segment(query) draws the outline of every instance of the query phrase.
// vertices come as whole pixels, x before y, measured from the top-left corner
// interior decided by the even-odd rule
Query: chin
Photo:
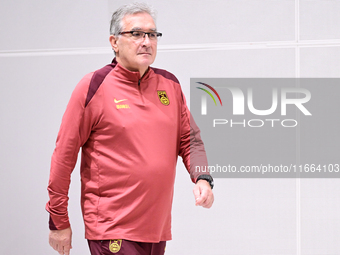
[[[141,66],[146,66],[146,67],[151,65],[154,61],[154,58],[150,59],[149,57],[148,59],[144,59],[140,61],[139,62]]]

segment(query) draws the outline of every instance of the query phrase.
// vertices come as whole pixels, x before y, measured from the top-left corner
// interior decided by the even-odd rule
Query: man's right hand
[[[72,231],[70,227],[69,228],[61,230],[50,230],[49,237],[49,243],[52,248],[57,251],[58,251],[60,255],[68,255],[70,254],[70,250],[72,247],[71,243],[72,237]]]

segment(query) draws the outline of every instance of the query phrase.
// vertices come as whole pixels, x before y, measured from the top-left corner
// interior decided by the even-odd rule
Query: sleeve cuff
[[[49,217],[49,229],[52,230],[58,230],[55,225],[52,219],[51,214]]]
[[[56,225],[55,220],[54,222],[50,213],[49,218],[49,229],[52,230],[60,230],[65,229],[69,227],[70,227],[70,223],[68,221],[58,225]]]

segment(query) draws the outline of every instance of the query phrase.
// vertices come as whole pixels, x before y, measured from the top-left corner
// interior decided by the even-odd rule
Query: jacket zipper
[[[138,81],[138,88],[141,99],[143,106],[145,104],[144,101],[144,100],[141,90],[140,86],[141,80],[140,78]]]

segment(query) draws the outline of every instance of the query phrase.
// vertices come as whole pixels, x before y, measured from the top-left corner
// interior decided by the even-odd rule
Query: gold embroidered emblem
[[[122,239],[118,239],[114,240],[110,240],[109,246],[109,250],[113,253],[115,253],[119,252],[120,248],[121,250]]]
[[[162,104],[167,106],[168,105],[170,104],[168,97],[166,93],[166,91],[157,91],[159,98]]]

